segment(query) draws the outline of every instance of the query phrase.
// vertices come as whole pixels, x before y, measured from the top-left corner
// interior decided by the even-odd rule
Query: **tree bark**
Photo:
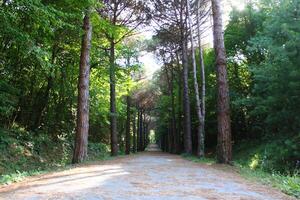
[[[217,101],[218,107],[218,135],[217,158],[218,162],[223,163],[230,163],[232,159],[232,150],[231,135],[230,112],[230,108],[229,89],[227,81],[226,56],[224,42],[224,38],[222,28],[222,19],[221,4],[220,0],[212,0],[213,24],[214,46],[216,57],[216,71],[217,75],[218,95]]]
[[[113,156],[117,156],[119,148],[118,147],[118,142],[117,123],[116,103],[116,95],[115,86],[116,82],[115,73],[115,45],[113,37],[110,42],[110,59],[109,57],[110,65],[109,73],[110,75],[110,122],[111,142],[111,155]]]
[[[142,119],[141,122],[142,123],[141,126],[142,127],[141,132],[141,151],[144,151],[145,147],[145,137],[146,125],[145,121],[146,119],[145,115],[146,117],[146,111],[144,111],[141,118]]]
[[[183,96],[184,124],[184,153],[189,154],[193,153],[192,152],[192,148],[191,131],[191,127],[190,106],[189,90],[188,81],[188,66],[187,45],[187,40],[186,29],[183,17],[184,9],[185,5],[181,5],[182,9],[181,10],[180,18],[181,24],[181,43],[182,53],[183,73]]]
[[[201,1],[200,0],[198,1],[197,10],[197,34],[198,40],[199,56],[199,60],[201,68],[201,78],[202,82],[201,89],[201,101],[202,99],[201,105],[201,109],[202,117],[200,122],[201,124],[201,128],[199,141],[198,148],[199,156],[204,156],[205,154],[205,102],[206,92],[205,73],[205,66],[203,56],[203,52],[201,40],[200,20],[201,15],[200,14],[200,3]]]
[[[138,137],[137,136],[138,141],[137,139],[138,145],[137,143],[138,149],[138,151],[142,151],[142,125],[143,127],[142,119],[142,114],[143,114],[141,109],[139,109],[138,118],[138,133],[137,131]]]
[[[173,117],[174,102],[173,89],[172,74],[170,79],[168,67],[166,63],[165,64],[165,72],[167,81],[168,89],[168,95],[171,99],[171,105],[170,109],[168,108],[169,113],[168,122],[168,152],[170,152],[170,153],[174,151],[174,146],[175,146],[174,142],[175,134],[174,122],[172,117]],[[171,74],[172,72],[172,65],[171,67]]]
[[[137,132],[136,129],[136,112],[134,112],[132,120],[132,124],[133,136],[133,152],[135,153],[137,151],[137,147],[136,142],[137,142],[136,133]]]
[[[181,66],[179,60],[179,56],[177,52],[176,53],[176,59],[178,70],[177,69],[178,83],[178,99],[177,104],[178,102],[177,111],[177,142],[176,140],[177,146],[176,153],[181,153],[182,149],[182,141],[183,143],[182,136],[182,103],[183,105],[182,96],[183,96],[182,91],[182,78],[183,78],[181,74],[182,74]]]
[[[177,146],[178,144],[177,140],[178,142],[177,136],[178,138],[176,127],[175,105],[174,88],[174,70],[172,66],[171,71],[171,86],[170,90],[171,96],[171,110],[172,124],[172,128],[173,134],[172,132],[173,138],[173,142],[172,153],[176,153],[178,148]]]
[[[192,26],[192,22],[190,14],[190,5],[188,0],[187,1],[187,10],[188,22],[190,37],[191,47],[192,57],[193,73],[194,87],[196,103],[196,111],[198,119],[197,130],[198,145],[197,152],[197,156],[202,157],[204,152],[200,151],[202,148],[201,143],[203,139],[202,132],[201,121],[202,123],[202,115],[200,102],[199,93],[199,89],[197,77],[197,69],[195,52],[194,45],[193,35]]]
[[[130,154],[130,146],[131,148],[130,141],[130,117],[131,115],[130,110],[131,104],[131,100],[129,95],[128,94],[126,99],[127,103],[127,114],[126,125],[126,129],[125,142],[126,140],[125,148],[125,152],[126,154]]]
[[[80,69],[78,85],[78,97],[77,116],[77,120],[76,133],[74,153],[72,162],[77,163],[81,162],[87,158],[88,133],[89,127],[89,87],[90,65],[90,52],[91,46],[92,30],[92,26],[89,17],[89,13],[87,13],[83,20],[83,26],[84,34],[82,40],[81,52],[80,63]]]

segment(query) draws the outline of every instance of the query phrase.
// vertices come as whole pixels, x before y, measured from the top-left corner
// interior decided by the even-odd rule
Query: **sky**
[[[162,64],[156,59],[154,54],[151,52],[142,51],[139,59],[140,61],[143,65],[147,79],[151,79],[153,75],[156,71],[160,69]],[[246,0],[223,0],[223,9],[224,7],[223,14],[223,19],[224,25],[225,27],[229,19],[229,14],[233,6],[239,10],[243,10],[245,3]],[[146,29],[141,32],[141,36],[146,39],[151,39],[153,32],[151,29]],[[212,29],[207,32],[208,37],[204,38],[204,43],[208,43],[212,46],[213,39],[212,34]]]

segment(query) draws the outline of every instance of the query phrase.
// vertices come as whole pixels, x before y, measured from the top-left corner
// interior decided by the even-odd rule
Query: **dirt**
[[[6,186],[0,186],[0,199],[27,200],[53,199],[99,200],[156,200],[160,199],[165,200],[221,200],[225,199],[232,200],[285,200],[294,199],[272,188],[245,180],[232,168],[227,166],[214,164],[212,165],[195,163],[186,160],[177,155],[173,155],[155,151],[155,148],[149,147],[150,152],[140,153],[107,161],[103,161],[90,164],[82,165],[67,170],[29,178],[22,182]]]

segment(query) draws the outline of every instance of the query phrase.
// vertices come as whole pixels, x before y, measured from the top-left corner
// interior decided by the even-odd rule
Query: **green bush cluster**
[[[289,138],[279,138],[273,141],[265,139],[266,140],[259,140],[251,142],[245,141],[237,146],[234,150],[234,159],[235,165],[240,167],[242,175],[244,175],[249,178],[253,178],[257,181],[276,187],[288,194],[300,198],[300,183],[299,168],[297,160],[297,155],[299,155],[299,145],[297,145],[297,141],[299,141],[299,136],[295,137]]]
[[[299,162],[300,148],[297,142],[299,141],[299,134],[298,136],[289,138],[279,138],[275,140],[270,140],[266,139],[259,141],[251,141],[253,142],[245,141],[243,142],[235,148],[235,160],[239,163],[252,169],[260,169],[267,172],[278,172],[284,174],[293,174],[299,171]]]
[[[72,162],[71,161],[73,150],[73,140],[66,137],[66,135],[61,135],[57,138],[53,139],[50,135],[42,132],[30,132],[21,127],[15,125],[10,129],[0,129],[0,184],[15,182],[23,179],[24,177],[41,173],[48,170],[59,167],[64,167]],[[88,149],[89,153],[89,160],[102,159],[107,158],[109,149],[108,149],[107,145],[100,143],[89,143]]]

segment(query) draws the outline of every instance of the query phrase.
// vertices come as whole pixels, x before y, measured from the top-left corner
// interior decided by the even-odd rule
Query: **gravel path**
[[[0,199],[25,200],[56,199],[93,200],[155,200],[159,199],[164,200],[204,200],[209,199],[220,200],[224,199],[233,200],[237,199],[246,200],[269,200],[280,199],[284,200],[293,199],[271,188],[248,181],[242,178],[230,167],[216,164],[212,165],[194,163],[183,159],[179,156],[158,152],[145,152],[129,156],[119,158],[112,160],[83,165],[67,170],[29,178],[25,181],[7,186],[0,186]]]

